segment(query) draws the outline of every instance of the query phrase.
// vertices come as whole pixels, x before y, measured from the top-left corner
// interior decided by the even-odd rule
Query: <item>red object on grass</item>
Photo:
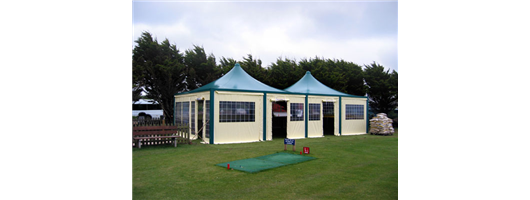
[[[302,155],[302,152],[300,152],[300,155]]]
[[[230,164],[227,164],[227,169],[230,169]]]
[[[309,147],[303,147],[303,150],[305,154],[309,154],[310,152]]]

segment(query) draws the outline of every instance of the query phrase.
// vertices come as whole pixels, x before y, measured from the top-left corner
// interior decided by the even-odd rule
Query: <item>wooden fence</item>
[[[158,136],[167,136],[174,135],[178,136],[177,141],[178,144],[190,144],[191,140],[190,139],[189,124],[168,124],[144,123],[134,124],[133,122],[133,137],[153,137],[149,139],[143,139],[140,146],[148,146],[166,144],[171,144],[174,140],[170,138],[155,138]],[[158,134],[159,130],[166,130],[169,129],[174,130],[174,132],[169,134]],[[136,140],[132,139],[133,147],[137,147]]]
[[[133,118],[133,126],[145,126],[150,125],[148,126],[161,125],[165,125],[165,119],[162,117],[158,118]]]

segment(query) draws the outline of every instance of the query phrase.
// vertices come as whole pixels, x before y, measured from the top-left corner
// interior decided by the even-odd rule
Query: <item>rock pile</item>
[[[370,134],[390,135],[393,135],[394,131],[392,124],[393,120],[387,117],[388,116],[384,113],[380,113],[373,117],[370,121]]]

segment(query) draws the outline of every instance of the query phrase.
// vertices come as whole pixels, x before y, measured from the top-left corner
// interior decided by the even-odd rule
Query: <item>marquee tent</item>
[[[197,137],[196,132],[202,128],[203,129],[201,137],[205,143],[216,144],[253,142],[267,140],[266,134],[266,114],[267,104],[265,104],[268,94],[276,94],[275,97],[279,97],[287,92],[269,86],[258,81],[249,75],[236,63],[233,69],[219,79],[192,91],[175,94],[175,123],[189,124],[192,135]]]
[[[219,79],[192,91],[175,94],[174,123],[189,124],[192,137],[198,138],[199,134],[204,143],[214,144],[255,142],[273,139],[273,121],[283,119],[285,123],[282,127],[286,133],[285,137],[292,139],[314,137],[321,137],[324,123],[315,119],[323,119],[324,106],[335,105],[332,109],[336,116],[334,124],[336,135],[345,135],[367,133],[360,130],[359,122],[366,121],[366,97],[353,96],[335,91],[320,83],[308,72],[302,79],[292,86],[284,90],[274,88],[260,82],[249,75],[236,63],[233,69]],[[351,117],[363,119],[350,120]]]
[[[323,137],[324,129],[331,130],[332,134],[337,135],[350,135],[367,134],[368,121],[367,117],[368,101],[367,97],[351,95],[340,92],[330,88],[323,84],[313,77],[309,70],[299,81],[284,90],[292,94],[302,94],[305,98],[305,128],[305,137]],[[299,132],[302,130],[295,130]]]

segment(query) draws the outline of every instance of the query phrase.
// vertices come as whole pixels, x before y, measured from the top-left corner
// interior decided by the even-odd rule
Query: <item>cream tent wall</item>
[[[367,111],[367,109],[366,100],[360,99],[361,98],[356,98],[342,97],[341,102],[341,108],[345,108],[342,110],[344,110],[341,114],[341,120],[342,124],[341,129],[341,135],[353,135],[366,134],[367,132],[367,123],[366,123],[368,120],[366,115]],[[364,114],[363,119],[348,119],[346,116],[347,112],[345,110],[347,107],[347,105],[357,106],[362,105],[363,111]]]
[[[323,137],[323,128],[324,110],[323,102],[327,102],[335,104],[334,105],[334,121],[333,125],[338,128],[334,128],[334,135],[339,135],[339,108],[338,104],[339,100],[339,97],[333,96],[320,96],[308,95],[308,101],[309,105],[313,104],[317,104],[321,105],[320,108],[319,116],[320,114],[319,120],[313,120],[309,119],[308,122],[308,137],[312,138],[315,137]]]
[[[287,138],[293,139],[304,138],[305,138],[305,122],[304,120],[300,121],[293,121],[291,115],[297,115],[297,113],[291,113],[291,107],[295,104],[305,104],[305,96],[299,95],[290,95],[289,100],[287,104],[287,112],[288,110],[287,119]],[[305,120],[305,111],[303,114]]]
[[[296,113],[291,113],[291,103],[305,103],[305,96],[303,95],[286,94],[286,93],[281,94],[273,93],[267,93],[266,112],[266,140],[272,140],[273,136],[272,129],[273,129],[272,124],[272,110],[273,102],[278,101],[283,101],[287,102],[287,109],[286,107],[287,115],[287,138],[294,139],[305,138],[305,126],[304,121],[291,121],[291,115]]]
[[[222,102],[253,102],[255,108],[254,112],[255,116],[254,121],[248,122],[222,122],[218,119],[214,120],[215,134],[215,144],[232,143],[238,143],[262,141],[263,137],[263,93],[248,93],[224,91],[215,91],[215,105],[218,105]],[[215,109],[214,116],[220,116],[221,109]]]

